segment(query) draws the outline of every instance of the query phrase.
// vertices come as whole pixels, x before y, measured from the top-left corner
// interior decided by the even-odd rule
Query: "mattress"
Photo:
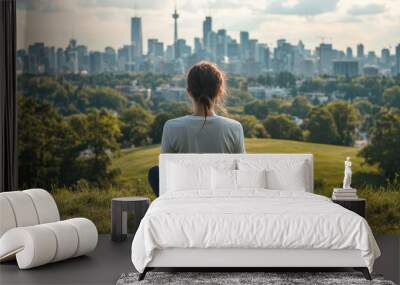
[[[372,271],[374,260],[381,254],[366,219],[332,202],[328,198],[308,192],[249,189],[229,193],[223,192],[219,195],[201,195],[196,191],[173,192],[164,194],[153,202],[141,223],[132,243],[132,261],[136,269],[140,272],[151,262],[157,250],[171,249],[294,249],[359,250],[366,266]]]

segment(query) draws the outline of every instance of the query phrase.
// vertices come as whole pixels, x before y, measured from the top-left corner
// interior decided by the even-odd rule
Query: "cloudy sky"
[[[335,48],[344,49],[348,46],[355,47],[358,42],[364,43],[367,50],[380,51],[382,47],[389,47],[394,52],[394,46],[400,43],[400,0],[201,0],[177,0],[179,19],[179,38],[185,38],[191,46],[195,36],[200,36],[202,32],[202,21],[207,14],[213,16],[213,30],[225,28],[232,37],[237,38],[241,30],[248,30],[251,37],[274,47],[277,39],[284,38],[295,44],[302,39],[307,48],[313,48],[322,41],[333,43]],[[65,47],[72,36],[93,50],[103,50],[107,45],[117,48],[130,42],[130,17],[136,15],[142,17],[143,35],[145,42],[150,38],[158,38],[167,44],[171,44],[173,37],[173,21],[171,15],[174,8],[174,0],[17,0],[18,32],[18,48],[25,47],[34,42],[43,41],[47,44],[59,47]]]

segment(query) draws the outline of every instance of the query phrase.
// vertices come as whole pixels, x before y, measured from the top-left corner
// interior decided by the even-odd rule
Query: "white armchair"
[[[16,258],[18,265],[20,269],[26,269],[83,255],[95,249],[98,241],[98,233],[95,225],[90,220],[83,218],[77,218],[61,221],[56,203],[51,195],[46,191],[42,189],[29,189],[31,190],[7,192],[0,193],[0,262]]]

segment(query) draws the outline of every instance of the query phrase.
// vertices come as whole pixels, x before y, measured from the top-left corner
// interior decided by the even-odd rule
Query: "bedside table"
[[[364,218],[366,218],[366,199],[358,198],[357,199],[349,200],[334,200],[332,199],[333,202],[340,205],[345,208],[356,213]]]
[[[131,212],[133,215],[133,230],[132,234],[135,234],[138,228],[142,218],[143,218],[150,204],[150,200],[145,197],[121,197],[117,198],[113,198],[111,204],[111,233],[112,241],[124,241],[127,237],[128,233],[128,212]]]

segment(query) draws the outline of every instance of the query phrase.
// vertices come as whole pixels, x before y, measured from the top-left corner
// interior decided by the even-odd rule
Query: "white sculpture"
[[[344,161],[345,168],[344,172],[343,189],[352,189],[351,186],[351,182],[352,172],[351,168],[352,164],[350,158],[351,157],[347,157],[345,163]]]

